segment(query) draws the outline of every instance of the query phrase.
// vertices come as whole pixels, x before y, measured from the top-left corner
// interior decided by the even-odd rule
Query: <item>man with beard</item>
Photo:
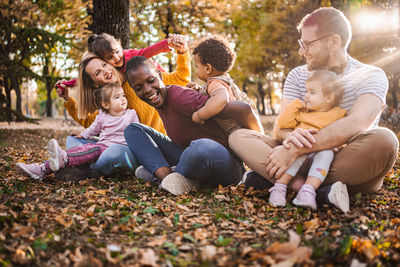
[[[296,99],[303,100],[306,92],[305,82],[313,70],[326,69],[336,72],[343,80],[345,84],[345,91],[340,107],[348,110],[348,116],[338,120],[320,131],[299,129],[293,130],[282,130],[274,126],[274,138],[251,131],[243,129],[234,132],[229,139],[230,146],[234,151],[254,172],[247,172],[243,178],[243,183],[256,189],[265,189],[271,186],[275,179],[280,177],[298,156],[317,151],[341,147],[333,161],[328,175],[322,187],[317,192],[317,202],[322,203],[330,203],[343,210],[343,201],[348,202],[347,188],[351,193],[361,192],[366,193],[375,192],[381,188],[384,176],[390,171],[396,159],[398,148],[398,141],[396,137],[390,130],[378,127],[377,123],[381,112],[385,106],[385,99],[388,88],[388,81],[384,72],[379,68],[361,63],[348,55],[347,49],[351,39],[351,27],[349,22],[342,12],[334,8],[320,8],[305,16],[299,24],[298,29],[301,33],[299,54],[305,58],[307,64],[293,69],[289,74],[284,85],[281,111],[285,110],[289,103]],[[304,178],[298,175],[293,181],[291,188],[297,191],[304,182]]]

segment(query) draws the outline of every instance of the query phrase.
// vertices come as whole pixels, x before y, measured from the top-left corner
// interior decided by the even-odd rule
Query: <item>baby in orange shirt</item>
[[[294,129],[298,128],[309,129],[321,129],[341,118],[345,115],[347,111],[338,107],[342,98],[344,91],[344,86],[336,73],[326,70],[318,70],[311,73],[306,82],[306,93],[304,103],[298,99],[292,101],[284,111],[280,115],[277,120],[280,129]],[[323,150],[311,154],[298,157],[295,161],[281,177],[275,181],[275,185],[269,189],[270,194],[269,201],[272,205],[279,206],[285,206],[287,185],[297,173],[307,157],[313,158],[313,162],[310,169],[305,183],[302,187],[293,201],[294,205],[315,209],[317,208],[316,199],[316,191],[323,182],[327,175],[334,155],[332,150]]]

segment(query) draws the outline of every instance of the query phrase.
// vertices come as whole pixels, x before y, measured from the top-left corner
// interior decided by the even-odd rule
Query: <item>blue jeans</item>
[[[244,170],[242,164],[234,157],[229,152],[224,146],[213,140],[204,138],[192,141],[187,148],[183,149],[174,143],[170,138],[148,126],[138,123],[131,123],[125,130],[125,138],[131,151],[140,163],[149,171],[153,174],[158,168],[176,165],[175,171],[189,179],[198,180],[202,185],[216,187],[221,184],[223,186],[234,184],[238,184],[241,179]]]
[[[133,172],[138,166],[138,162],[134,156],[129,148],[125,145],[113,144],[106,149],[100,156],[97,161],[91,164],[91,169],[96,170],[101,172],[105,175],[109,175],[118,168],[125,169]],[[76,138],[72,136],[68,136],[66,140],[66,148],[68,149],[72,147],[79,146],[88,143],[96,143],[96,141]]]

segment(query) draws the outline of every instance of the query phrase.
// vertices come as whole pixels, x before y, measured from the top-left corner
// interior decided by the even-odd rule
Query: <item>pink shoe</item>
[[[59,145],[56,139],[50,139],[47,144],[47,148],[49,155],[49,159],[50,169],[54,172],[58,171],[60,168],[64,168],[66,166],[67,158],[68,158],[66,153]]]
[[[30,177],[37,180],[41,180],[43,179],[45,175],[45,171],[40,165],[36,163],[31,164],[27,164],[19,162],[16,165],[18,169],[21,173],[27,177]]]
[[[286,206],[286,199],[287,185],[282,184],[278,183],[275,183],[275,185],[269,189],[270,194],[269,201],[272,205],[277,206]]]
[[[301,189],[300,190],[293,201],[294,204],[301,207],[310,208],[314,210],[317,209],[316,198],[316,194],[315,190],[311,185],[305,184],[301,187]]]

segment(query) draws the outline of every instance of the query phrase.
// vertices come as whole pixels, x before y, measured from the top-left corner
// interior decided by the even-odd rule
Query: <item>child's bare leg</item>
[[[316,191],[321,185],[322,183],[322,180],[319,178],[311,176],[308,176],[305,182],[305,184],[307,184],[313,186]]]

